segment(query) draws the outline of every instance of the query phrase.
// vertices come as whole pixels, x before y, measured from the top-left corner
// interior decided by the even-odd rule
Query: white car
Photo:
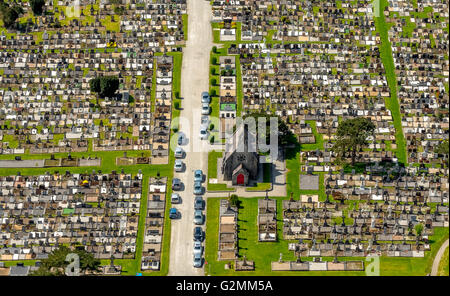
[[[209,115],[210,113],[210,109],[209,104],[205,103],[202,104],[202,109],[201,114],[204,115]]]
[[[200,139],[202,139],[203,140],[208,138],[208,132],[206,127],[201,127],[200,131],[199,135],[200,133]]]
[[[175,158],[183,158],[184,156],[184,151],[181,147],[177,147],[174,153]]]
[[[193,253],[195,254],[199,254],[201,256],[203,253],[203,247],[201,243],[202,242],[196,241],[194,242]]]
[[[178,159],[176,160],[175,161],[174,168],[176,172],[182,172],[183,170],[184,165],[182,161]]]

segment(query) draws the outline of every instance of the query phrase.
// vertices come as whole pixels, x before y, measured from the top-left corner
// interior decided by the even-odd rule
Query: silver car
[[[177,147],[174,153],[175,158],[183,158],[184,156],[184,151],[181,147]]]
[[[201,242],[196,241],[195,243],[194,241],[193,254],[199,254],[201,256],[203,253],[203,247]]]
[[[202,225],[204,222],[204,216],[201,210],[195,210],[194,215],[194,224],[198,225]]]
[[[178,159],[176,160],[175,161],[174,168],[176,172],[182,172],[184,167],[184,165],[182,161]]]
[[[201,127],[199,135],[200,135],[200,139],[202,139],[203,140],[208,138],[208,132],[206,127]]]
[[[210,113],[210,109],[209,104],[205,103],[202,104],[202,109],[201,114],[204,115],[209,115]]]
[[[194,254],[193,262],[193,266],[196,268],[198,268],[202,267],[203,259],[201,255],[199,254]]]

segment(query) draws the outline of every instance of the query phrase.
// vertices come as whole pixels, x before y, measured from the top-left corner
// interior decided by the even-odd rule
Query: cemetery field
[[[439,266],[438,276],[449,276],[449,247],[447,247],[445,251],[444,255],[441,260]]]
[[[281,201],[287,198],[273,198],[277,200],[277,222],[278,242],[258,242],[257,218],[258,212],[257,207],[259,198],[239,198],[238,227],[238,245],[239,259],[245,255],[248,260],[255,262],[255,271],[247,272],[242,271],[236,272],[233,270],[225,270],[225,264],[232,262],[227,261],[217,261],[218,243],[218,230],[219,210],[220,198],[209,198],[207,202],[208,203],[207,212],[205,259],[207,263],[205,266],[205,274],[210,275],[257,275],[261,276],[274,275],[284,276],[288,275],[309,276],[364,276],[366,272],[340,271],[309,271],[275,272],[271,271],[271,262],[278,261],[281,253],[283,261],[296,261],[292,251],[288,251],[288,243],[294,241],[287,241],[282,239],[282,230],[283,224],[281,207],[282,209]],[[440,246],[448,237],[448,228],[435,228],[435,233],[430,239],[431,247],[431,251],[426,253],[425,258],[403,258],[381,257],[380,262],[380,275],[385,276],[402,276],[425,275],[430,272],[432,263],[435,255]],[[340,261],[351,260],[365,260],[365,258],[353,257],[339,257]],[[323,261],[332,261],[334,257],[322,257]],[[312,258],[302,257],[302,261],[312,261]]]

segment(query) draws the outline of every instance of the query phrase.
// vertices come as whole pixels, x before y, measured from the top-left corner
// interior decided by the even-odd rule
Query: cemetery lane
[[[187,152],[184,161],[185,165],[185,172],[175,173],[174,177],[182,180],[185,189],[180,193],[183,202],[175,207],[181,211],[181,218],[172,222],[169,275],[204,275],[203,268],[193,268],[193,232],[194,200],[193,187],[194,171],[201,168],[203,173],[207,173],[207,150],[198,148],[201,106],[201,92],[208,91],[209,81],[209,56],[212,46],[212,34],[210,22],[211,8],[208,1],[193,1],[188,1],[189,28],[187,45],[184,49],[183,59],[181,88],[182,104],[181,117],[186,119],[180,122],[180,131],[186,134],[187,142],[183,147]],[[207,146],[207,141],[201,141],[202,145]]]

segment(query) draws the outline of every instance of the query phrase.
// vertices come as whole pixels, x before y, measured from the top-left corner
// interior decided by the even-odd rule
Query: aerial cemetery
[[[116,172],[106,173],[94,172],[87,174],[73,174],[66,172],[33,176],[26,176],[19,174],[0,177],[1,228],[2,232],[0,239],[0,261],[39,259],[46,259],[50,253],[61,245],[72,246],[83,246],[88,253],[92,253],[97,259],[108,259],[112,256],[117,259],[129,259],[135,257],[136,244],[142,189],[142,174],[134,175]]]
[[[45,1],[44,13],[35,14],[29,2],[20,2],[23,11],[11,25],[0,21],[0,173],[0,261],[44,260],[59,247],[82,248],[97,259],[112,261],[98,270],[102,274],[113,275],[134,272],[128,268],[123,269],[121,264],[138,261],[135,270],[160,271],[161,267],[165,202],[165,184],[169,176],[165,167],[169,162],[169,139],[172,114],[174,55],[180,55],[186,39],[184,16],[187,12],[186,0],[169,1],[165,0],[79,0],[79,10],[70,0]],[[155,169],[150,164],[160,165],[164,176],[153,177],[146,183]],[[136,253],[138,230],[144,232],[141,252]],[[144,183],[149,185],[148,190],[142,188]],[[15,268],[21,271],[21,262]],[[146,219],[138,220],[141,213]],[[141,199],[143,192],[149,196]]]
[[[152,103],[151,98],[152,88],[159,85],[153,79],[155,56],[165,52],[176,51],[185,43],[182,16],[186,11],[185,1],[157,1],[147,5],[147,1],[130,0],[127,10],[125,1],[107,1],[81,0],[80,16],[74,18],[70,9],[70,1],[48,1],[46,8],[47,14],[41,17],[25,19],[0,34],[0,154],[36,154],[99,151],[136,150],[153,150]],[[93,79],[101,80],[112,76],[108,90],[99,90],[92,86]],[[25,13],[30,12],[30,7],[24,7]],[[171,101],[171,92],[166,97]]]
[[[260,198],[252,210],[258,213],[253,225],[259,233],[254,243],[287,242],[289,260],[272,253],[270,271],[332,271],[359,272],[365,270],[365,262],[361,258],[369,256],[425,258],[430,252],[436,233],[449,226],[448,137],[449,70],[448,49],[448,1],[387,1],[376,12],[369,1],[245,1],[213,1],[213,30],[220,30],[220,38],[228,55],[238,58],[242,74],[235,79],[242,81],[242,114],[265,113],[279,116],[296,136],[298,147],[294,158],[286,160],[287,167],[298,172],[287,176],[288,196],[274,199]],[[340,149],[344,127],[348,122],[355,123],[357,118],[365,118],[368,129],[358,149]],[[240,260],[252,259],[251,252],[238,250]],[[224,32],[233,31],[236,27],[236,41],[227,39]],[[377,22],[378,14],[390,25],[383,27]],[[281,211],[283,220],[276,217]]]

